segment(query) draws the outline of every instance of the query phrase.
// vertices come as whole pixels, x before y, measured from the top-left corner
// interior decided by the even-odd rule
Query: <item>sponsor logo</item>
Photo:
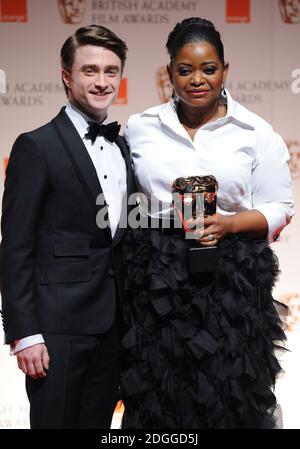
[[[113,104],[116,105],[124,105],[128,103],[127,90],[127,78],[122,78],[121,81],[119,89],[118,96],[114,102]]]
[[[300,0],[279,0],[278,5],[279,3],[279,9],[281,17],[284,23],[291,24],[295,24],[300,23]]]
[[[27,13],[27,0],[0,0],[0,22],[27,22],[28,18]]]
[[[289,309],[289,312],[287,318],[287,330],[289,331],[293,331],[300,330],[300,297],[298,293],[294,292],[290,292],[280,296],[279,301],[279,302],[283,303],[287,305]]]
[[[300,172],[300,142],[296,140],[289,140],[285,142],[287,146],[289,151],[290,157],[289,165],[292,179],[296,179],[299,178]]]
[[[249,23],[250,21],[250,0],[227,0],[226,5],[226,22],[229,23]]]
[[[85,13],[86,5],[86,0],[58,0],[58,6],[61,17],[64,23],[69,24],[78,24],[82,22]]]
[[[166,66],[162,66],[157,70],[156,75],[156,82],[157,90],[161,103],[164,103],[169,101],[172,95],[173,88],[171,83],[169,77]]]

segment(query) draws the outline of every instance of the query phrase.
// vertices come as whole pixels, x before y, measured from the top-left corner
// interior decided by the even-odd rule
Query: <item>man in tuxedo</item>
[[[3,309],[2,316],[6,342],[11,345],[11,353],[16,354],[19,368],[26,374],[26,387],[30,405],[31,428],[109,428],[118,396],[120,353],[119,326],[121,293],[122,289],[120,244],[126,230],[118,225],[126,210],[127,197],[133,189],[133,176],[127,147],[122,137],[118,136],[119,126],[117,122],[107,125],[107,110],[117,96],[127,51],[126,43],[105,27],[92,25],[80,28],[66,40],[61,49],[62,78],[68,97],[68,103],[52,121],[33,131],[20,135],[13,146],[7,170],[2,213],[2,238],[0,258],[0,274]],[[95,217],[105,206],[110,227],[103,227]],[[98,195],[104,196],[106,202],[99,201]]]

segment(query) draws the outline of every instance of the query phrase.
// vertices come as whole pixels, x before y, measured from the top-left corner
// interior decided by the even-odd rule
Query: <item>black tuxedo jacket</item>
[[[127,229],[118,228],[113,240],[109,228],[101,229],[97,227],[96,216],[102,206],[96,206],[96,198],[102,191],[93,163],[79,135],[63,108],[51,122],[34,131],[20,135],[13,146],[7,170],[2,213],[2,238],[0,254],[0,277],[2,300],[2,316],[6,342],[43,332],[88,334],[103,333],[111,326],[116,312],[117,297],[121,295],[122,269],[120,254],[120,243]],[[128,149],[123,138],[118,136],[117,143],[125,159],[127,170],[127,196],[133,191],[133,176]]]

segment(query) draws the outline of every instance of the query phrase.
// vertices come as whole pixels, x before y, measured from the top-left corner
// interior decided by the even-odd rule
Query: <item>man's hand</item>
[[[18,366],[23,372],[34,379],[46,377],[46,372],[44,371],[49,369],[49,357],[46,345],[44,343],[40,343],[24,349],[20,351],[16,354]]]

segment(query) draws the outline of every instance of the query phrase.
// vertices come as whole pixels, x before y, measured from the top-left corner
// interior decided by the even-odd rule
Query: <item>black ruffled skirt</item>
[[[274,352],[285,338],[271,292],[278,273],[278,262],[273,252],[264,240],[249,240],[240,236],[231,236],[219,242],[219,259],[217,271],[212,275],[203,273],[195,275],[188,274],[186,266],[186,242],[179,235],[165,235],[159,230],[131,230],[124,244],[125,268],[127,272],[126,295],[124,306],[125,334],[123,339],[124,361],[122,376],[122,391],[125,410],[122,426],[126,428],[212,429],[269,428],[273,426],[272,418],[276,403],[273,388],[280,366]]]

